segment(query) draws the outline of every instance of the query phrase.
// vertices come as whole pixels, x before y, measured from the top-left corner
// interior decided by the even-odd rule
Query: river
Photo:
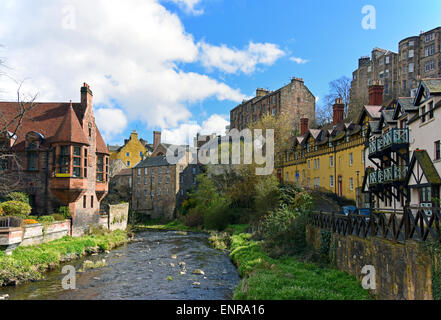
[[[13,287],[0,288],[0,295],[9,294],[11,300],[187,300],[231,300],[234,288],[238,285],[240,278],[236,269],[229,259],[227,254],[211,248],[206,234],[196,233],[183,234],[178,232],[168,231],[144,231],[136,234],[135,241],[110,252],[87,257],[68,263],[79,270],[82,264],[86,260],[96,261],[106,259],[107,267],[77,273],[75,290],[63,290],[61,285],[62,279],[65,275],[61,273],[61,267],[45,274],[45,280],[28,283]],[[205,274],[191,274],[196,269],[202,270]],[[185,275],[180,273],[186,270]]]

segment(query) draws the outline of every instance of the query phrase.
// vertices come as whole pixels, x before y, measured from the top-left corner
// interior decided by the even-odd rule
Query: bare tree
[[[23,122],[23,120],[26,114],[37,106],[35,102],[37,95],[32,96],[28,99],[23,99],[21,93],[21,89],[24,81],[18,83],[16,109],[13,117],[9,118],[0,114],[0,194],[6,194],[16,189],[20,184],[22,177],[22,167],[21,162],[17,154],[13,149],[13,143],[17,138],[17,134]],[[0,76],[5,76],[5,73],[1,73],[1,68],[0,70]],[[0,62],[0,67],[4,64]]]
[[[351,84],[351,80],[344,76],[329,83],[329,93],[324,97],[322,105],[318,108],[316,118],[317,125],[322,126],[328,123],[332,122],[333,114],[333,106],[337,98],[342,99],[344,106],[345,104],[344,114],[346,118],[349,114],[350,94]]]

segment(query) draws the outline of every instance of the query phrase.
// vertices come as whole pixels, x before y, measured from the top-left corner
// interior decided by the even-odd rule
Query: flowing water
[[[68,263],[79,270],[84,260],[95,261],[105,259],[107,263],[106,267],[89,270],[85,272],[77,272],[76,283],[76,290],[63,290],[61,283],[64,276],[59,268],[46,274],[44,280],[20,285],[16,287],[0,288],[0,295],[9,294],[11,300],[17,299],[60,300],[102,300],[106,299],[131,300],[145,299],[150,300],[227,300],[232,298],[232,292],[239,282],[240,278],[236,269],[229,259],[227,254],[210,248],[207,235],[196,233],[183,234],[178,232],[166,231],[145,231],[136,234],[135,242],[116,249],[107,254],[99,254]],[[191,274],[196,269],[202,270],[205,274]],[[187,274],[180,274],[183,270]]]

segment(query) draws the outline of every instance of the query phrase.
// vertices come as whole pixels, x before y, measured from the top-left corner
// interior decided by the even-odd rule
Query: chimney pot
[[[378,106],[382,106],[383,104],[383,96],[384,86],[379,84],[374,84],[369,87],[369,104],[371,105]]]

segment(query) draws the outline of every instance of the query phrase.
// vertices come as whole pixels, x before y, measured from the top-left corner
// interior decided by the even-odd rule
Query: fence
[[[440,223],[441,219],[440,212],[440,208],[430,207],[407,207],[401,212],[373,212],[368,216],[353,214],[346,215],[333,213],[317,212],[312,212],[311,223],[313,226],[333,232],[344,236],[353,235],[363,238],[376,237],[390,240],[398,242],[404,242],[407,240],[428,241],[432,240],[439,241],[441,233]]]

